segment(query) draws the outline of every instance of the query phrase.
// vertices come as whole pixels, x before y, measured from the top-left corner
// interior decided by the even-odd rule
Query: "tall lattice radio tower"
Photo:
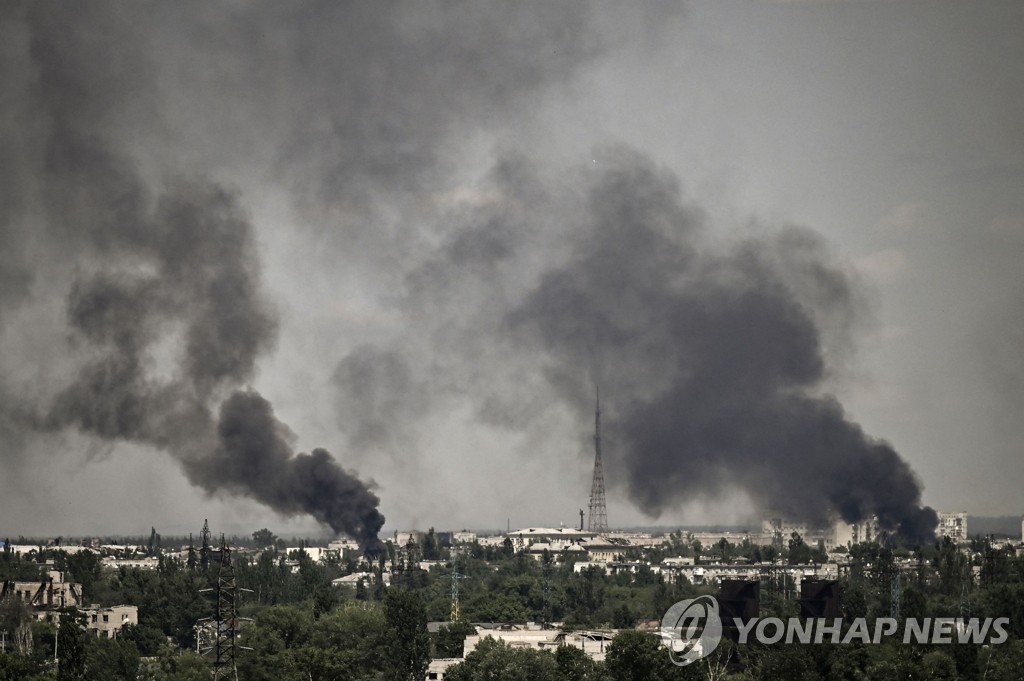
[[[595,427],[594,441],[595,449],[595,459],[593,477],[589,506],[588,532],[606,533],[609,531],[607,517],[601,445],[599,388],[596,392]]]

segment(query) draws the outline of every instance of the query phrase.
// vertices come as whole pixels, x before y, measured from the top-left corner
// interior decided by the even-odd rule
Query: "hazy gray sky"
[[[235,3],[7,3],[0,18],[0,534],[188,532],[208,517],[214,528],[245,533],[266,525],[281,535],[318,529],[309,516],[280,517],[233,483],[209,495],[176,418],[196,404],[216,415],[229,390],[253,388],[271,402],[294,451],[329,450],[342,467],[375,484],[387,527],[490,528],[576,522],[589,494],[593,383],[600,381],[608,419],[609,522],[616,525],[743,521],[786,496],[785,484],[826,454],[799,445],[809,415],[789,400],[797,393],[834,416],[843,431],[887,441],[918,476],[928,506],[983,515],[1019,514],[1024,455],[1024,5],[1018,2],[831,1],[709,2],[685,3]],[[121,358],[137,349],[139,386],[161,386],[156,428],[125,426],[126,404],[60,411],[61,400],[99,361]],[[84,284],[106,278],[154,305],[141,312],[122,302],[86,316]],[[198,236],[182,203],[212,212],[195,187],[216,187],[230,197]],[[223,308],[198,300],[231,270]],[[195,262],[180,240],[234,255]],[[729,414],[742,437],[707,435]],[[197,330],[213,328],[220,344],[211,359]],[[227,365],[196,379],[195,357]],[[839,467],[813,464],[824,490]],[[110,375],[80,394],[108,397]],[[785,414],[796,430],[771,428]]]

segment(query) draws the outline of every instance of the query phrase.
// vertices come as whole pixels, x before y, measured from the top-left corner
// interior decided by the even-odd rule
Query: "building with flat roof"
[[[80,583],[65,582],[63,573],[56,570],[50,570],[45,577],[37,581],[8,581],[0,584],[0,600],[11,598],[16,599],[37,610],[45,611],[69,607],[80,607],[82,598],[82,588]]]
[[[82,610],[86,618],[86,629],[101,638],[115,638],[126,625],[138,625],[138,608],[134,605],[121,605],[103,608],[94,605]]]
[[[967,514],[964,510],[959,512],[938,512],[939,523],[936,529],[936,534],[940,537],[947,537],[955,543],[963,543],[968,541],[968,533]]]

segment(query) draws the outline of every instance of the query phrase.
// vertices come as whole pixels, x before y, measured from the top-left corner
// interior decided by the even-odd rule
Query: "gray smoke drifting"
[[[608,413],[608,429],[617,466],[627,473],[629,494],[652,517],[684,499],[740,486],[765,508],[821,524],[834,513],[851,522],[876,514],[881,525],[917,543],[934,533],[936,513],[920,505],[921,487],[911,469],[887,443],[866,436],[834,399],[819,393],[827,374],[820,309],[853,311],[855,303],[849,280],[829,260],[816,236],[791,228],[774,237],[745,241],[718,252],[702,240],[699,213],[682,205],[675,177],[630,154],[621,154],[588,190],[588,225],[567,263],[545,274],[537,288],[507,317],[512,329],[545,349],[552,361],[546,372],[561,393],[580,403],[582,376],[616,398]]]
[[[351,459],[381,475],[404,476],[409,499],[427,471],[452,490],[451,472],[469,467],[426,448],[450,445],[439,431],[482,428],[455,445],[468,449],[507,433],[526,452],[569,419],[588,423],[593,384],[612,397],[607,408],[610,480],[623,480],[635,505],[654,516],[691,498],[741,487],[765,508],[812,520],[872,515],[911,538],[928,535],[935,515],[920,506],[920,484],[893,448],[863,433],[825,389],[852,345],[860,303],[856,288],[813,233],[795,228],[726,245],[711,239],[700,210],[681,201],[677,180],[637,154],[612,150],[569,172],[546,143],[576,134],[574,120],[551,132],[541,129],[573,93],[583,72],[625,42],[654,44],[661,7],[637,13],[570,1],[537,5],[407,2],[94,3],[59,7],[43,3],[6,3],[0,11],[0,330],[16,337],[13,315],[21,314],[47,332],[24,331],[57,358],[43,380],[0,381],[0,433],[9,444],[32,435],[25,423],[50,432],[73,428],[106,441],[141,442],[173,453],[193,485],[251,497],[285,514],[306,513],[373,548],[382,522],[375,494],[322,450],[300,455],[267,401],[250,388],[269,352],[295,335],[321,338],[281,361],[333,393],[309,402],[312,423],[332,396]],[[266,280],[295,307],[282,319],[269,301]],[[39,360],[21,346],[8,355],[6,344],[0,367]],[[64,301],[59,330],[45,325],[53,299]],[[261,267],[259,249],[286,248]],[[27,383],[34,394],[13,399]]]
[[[285,515],[308,513],[337,532],[354,536],[366,550],[378,550],[377,534],[385,521],[377,509],[379,501],[357,477],[341,469],[326,451],[294,455],[266,401],[253,391],[230,394],[215,422],[208,409],[224,391],[252,380],[259,355],[273,344],[277,323],[259,291],[259,272],[250,225],[229,193],[207,182],[179,185],[159,199],[154,212],[122,215],[124,230],[104,222],[106,237],[120,252],[119,262],[75,283],[68,298],[68,322],[99,355],[80,370],[77,379],[58,395],[45,421],[51,429],[71,425],[106,439],[121,439],[152,444],[181,457],[189,480],[210,492],[226,491],[254,499]],[[170,358],[164,358],[166,378],[153,376],[154,352],[163,334],[177,334],[178,344]]]
[[[111,139],[119,132],[112,107],[143,108],[152,87],[141,74],[147,71],[145,57],[137,51],[143,39],[99,3],[58,12],[34,4],[3,18],[20,26],[33,79],[24,92],[34,104],[39,126],[37,157],[24,158],[17,177],[41,196],[38,239],[54,251],[65,250],[74,258],[66,309],[79,365],[42,413],[27,419],[40,429],[55,430],[71,427],[106,440],[150,444],[179,458],[190,481],[211,493],[225,492],[250,497],[285,515],[309,514],[338,532],[349,533],[367,550],[379,549],[377,534],[385,521],[377,509],[379,501],[357,477],[343,470],[325,450],[294,455],[266,401],[253,391],[237,392],[254,379],[259,358],[273,347],[277,334],[276,316],[263,295],[253,227],[236,194],[201,176],[157,183],[146,181],[136,162]],[[103,37],[82,27],[108,22],[114,35]],[[6,225],[27,219],[12,213],[0,216]],[[19,277],[4,267],[3,279]],[[222,401],[221,413],[215,418],[212,410]]]
[[[542,427],[547,393],[573,408],[582,424],[589,420],[595,383],[610,397],[605,405],[609,480],[621,482],[634,503],[652,518],[693,498],[710,498],[740,488],[764,510],[819,524],[838,516],[851,523],[875,515],[883,527],[916,544],[931,538],[937,514],[921,505],[921,485],[913,472],[889,444],[866,435],[825,388],[850,352],[864,305],[854,280],[830,255],[823,241],[809,230],[793,227],[727,244],[712,240],[699,208],[683,202],[677,179],[641,155],[620,148],[599,152],[599,167],[549,181],[520,157],[501,161],[481,190],[481,204],[447,217],[455,225],[448,239],[408,275],[402,308],[412,333],[378,348],[360,347],[341,362],[335,375],[343,427],[360,446],[394,447],[394,435],[441,406],[467,397],[479,422],[500,429],[526,432]]]

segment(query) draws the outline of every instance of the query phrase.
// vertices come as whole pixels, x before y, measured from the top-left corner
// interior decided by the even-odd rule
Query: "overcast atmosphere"
[[[575,524],[591,490],[595,387],[601,387],[609,523],[612,527],[750,522],[769,509],[814,520],[872,515],[913,538],[933,519],[929,508],[983,515],[1019,515],[1024,461],[1024,8],[1021,2],[716,1],[622,5],[607,3],[1,3],[0,22],[0,535],[188,533],[208,518],[217,532],[348,533],[370,545],[377,530]]]

